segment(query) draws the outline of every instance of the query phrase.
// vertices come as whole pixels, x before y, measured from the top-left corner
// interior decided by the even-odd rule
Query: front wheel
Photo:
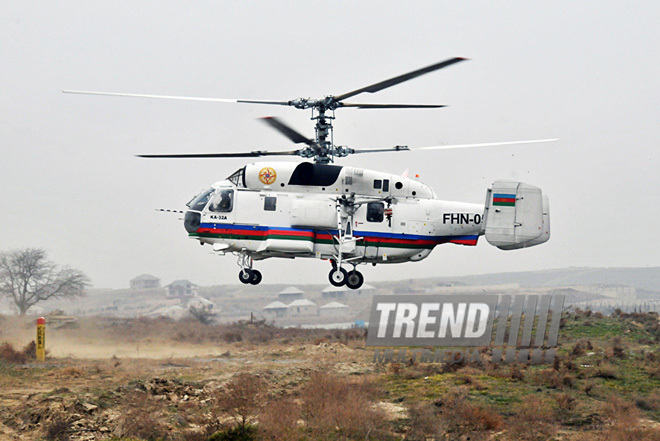
[[[346,279],[346,285],[351,289],[358,289],[363,285],[364,279],[363,275],[359,272],[355,270],[351,271],[353,272],[348,273],[348,275]]]
[[[245,268],[240,271],[238,276],[240,281],[244,284],[249,284],[253,280],[254,274],[253,276],[253,271],[250,269]]]
[[[348,274],[346,270],[342,268],[338,268],[336,269],[332,269],[329,274],[329,280],[332,285],[336,287],[340,287],[346,284],[346,281],[348,277]]]

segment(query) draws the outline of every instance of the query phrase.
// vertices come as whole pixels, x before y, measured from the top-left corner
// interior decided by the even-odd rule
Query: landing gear
[[[238,260],[238,265],[242,268],[238,276],[240,281],[244,284],[248,284],[257,285],[262,281],[262,275],[259,270],[252,269],[252,258],[245,253],[240,253]]]
[[[333,267],[328,277],[331,284],[336,287],[346,286],[351,289],[359,289],[365,281],[363,275],[354,268],[350,273],[337,265],[335,261],[331,261]]]
[[[247,268],[240,271],[238,277],[242,283],[247,284],[258,285],[262,280],[262,275],[259,270],[254,270]]]

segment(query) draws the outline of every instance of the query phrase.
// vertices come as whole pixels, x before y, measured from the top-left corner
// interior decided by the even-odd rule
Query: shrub
[[[154,400],[145,393],[136,391],[124,397],[124,402],[128,405],[128,409],[119,417],[115,431],[115,435],[121,438],[130,437],[134,437],[150,441],[160,440],[168,436],[167,426],[158,418],[158,409]]]
[[[302,416],[312,439],[321,439],[328,438],[329,434],[336,433],[338,438],[359,439],[381,439],[386,421],[382,412],[374,406],[377,393],[371,385],[363,380],[354,381],[321,372],[313,372],[301,392],[302,402],[301,406]]]
[[[440,417],[444,428],[449,436],[453,437],[474,439],[486,434],[485,432],[497,429],[502,425],[502,420],[499,414],[484,406],[471,403],[468,400],[468,389],[464,386],[450,389],[439,402],[441,408]]]
[[[262,410],[259,419],[258,430],[262,439],[276,441],[291,441],[299,439],[299,433],[298,422],[301,417],[301,412],[300,407],[291,397],[272,397],[267,404]]]
[[[266,384],[261,378],[251,374],[243,373],[233,377],[217,394],[215,398],[215,403],[220,411],[228,415],[233,419],[237,426],[243,429],[254,424],[259,413],[263,405],[266,391]]]
[[[586,353],[587,347],[587,343],[585,340],[581,340],[576,343],[571,352],[571,355],[575,357],[579,357],[585,355]]]
[[[210,437],[208,441],[252,441],[257,440],[257,430],[255,426],[251,425],[244,426],[238,426],[217,432]]]
[[[615,367],[608,363],[603,363],[597,369],[593,376],[598,378],[609,379],[617,379],[616,371]]]
[[[561,393],[554,396],[555,403],[555,407],[554,411],[555,415],[558,420],[563,422],[570,418],[574,417],[578,402],[575,397],[565,393]]]
[[[637,440],[660,441],[660,429],[656,427],[644,427],[640,422],[641,414],[637,407],[634,403],[625,400],[613,395],[608,398],[601,407],[601,411],[608,424],[603,431],[603,439],[629,441]]]
[[[405,439],[412,441],[425,441],[429,439],[439,439],[441,422],[437,412],[432,405],[426,402],[415,402],[410,405],[408,409],[409,419],[409,426]]]
[[[32,360],[36,359],[36,344],[33,340],[29,344],[24,347],[22,351],[18,351],[9,343],[3,343],[0,347],[0,360],[10,363],[22,364],[27,362],[28,360]]]
[[[51,441],[67,441],[70,439],[71,425],[71,421],[62,414],[57,414],[49,421],[44,425],[43,431],[45,439]]]
[[[611,350],[614,357],[622,359],[625,358],[625,349],[622,338],[618,336],[617,336],[612,339],[612,345]]]
[[[553,424],[553,418],[554,414],[552,408],[547,400],[539,397],[529,396],[524,399],[516,408],[516,415],[509,420],[509,432],[513,435],[513,439],[527,441],[547,439],[554,435],[556,430]]]

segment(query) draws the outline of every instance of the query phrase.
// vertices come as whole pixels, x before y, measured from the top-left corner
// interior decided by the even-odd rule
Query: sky
[[[309,111],[258,105],[171,101],[62,94],[63,89],[228,98],[285,100],[337,95],[456,56],[471,59],[377,93],[360,95],[353,101],[437,103],[449,105],[441,109],[374,110],[338,109],[334,142],[356,148],[453,144],[560,138],[556,143],[439,151],[406,152],[344,158],[341,164],[400,174],[406,169],[436,190],[441,199],[483,203],[486,190],[496,179],[515,179],[540,187],[550,198],[552,237],[544,246],[501,252],[482,239],[477,247],[442,245],[423,262],[363,268],[366,282],[579,266],[660,266],[660,234],[656,223],[660,213],[660,53],[659,2],[639,2],[634,6],[614,0],[534,2],[420,1],[289,1],[267,2],[216,1],[46,2],[6,0],[0,6],[0,151],[0,251],[26,247],[44,247],[55,262],[84,270],[96,288],[125,288],[132,277],[148,272],[166,283],[186,278],[200,285],[238,284],[235,256],[220,257],[188,238],[179,215],[157,212],[158,208],[182,210],[193,195],[243,166],[250,159],[148,160],[133,156],[142,153],[186,153],[292,149],[288,140],[256,119],[274,115],[311,137],[314,133]],[[266,283],[326,283],[328,264],[314,259],[268,260],[256,264]]]

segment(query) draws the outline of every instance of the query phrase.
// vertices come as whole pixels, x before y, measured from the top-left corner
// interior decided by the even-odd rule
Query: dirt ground
[[[163,329],[142,330],[140,336],[124,328],[118,333],[104,331],[126,326],[106,320],[104,324],[88,321],[63,329],[48,329],[46,336],[48,355],[46,362],[40,363],[34,360],[21,364],[0,364],[0,440],[68,439],[75,440],[97,440],[123,436],[124,416],[131,411],[136,394],[146,393],[149,402],[143,405],[171,414],[161,419],[165,431],[171,438],[173,433],[196,431],[202,423],[197,416],[204,412],[214,392],[237,373],[252,373],[267,379],[272,394],[283,394],[305,382],[310,372],[319,370],[345,375],[369,375],[375,368],[362,340],[338,341],[332,332],[324,331],[327,335],[294,335],[301,331],[293,331],[291,336],[256,334],[256,339],[269,341],[250,341],[252,329],[248,323],[240,331],[232,330],[216,341],[206,341],[213,336],[191,334],[179,339],[198,339],[200,342],[178,341],[169,332],[187,332],[194,323],[167,324]],[[7,342],[19,349],[34,339],[31,334],[36,332],[31,321],[5,318],[0,324],[0,342]],[[66,435],[58,435],[58,424],[66,429]],[[401,410],[396,407],[389,412],[395,414]],[[228,343],[222,339],[229,340],[244,339]],[[163,323],[148,323],[155,327]]]
[[[553,365],[501,365],[485,361],[473,364],[417,363],[411,361],[375,364],[373,349],[365,347],[365,329],[307,330],[252,323],[205,325],[193,320],[85,318],[58,328],[54,323],[46,330],[47,362],[38,363],[23,350],[36,336],[35,320],[0,316],[0,440],[128,440],[208,441],[211,434],[237,427],[232,408],[247,408],[250,401],[257,412],[249,412],[259,439],[278,440],[354,439],[387,440],[473,439],[504,440],[559,439],[563,440],[640,439],[660,441],[660,346],[660,323],[657,314],[621,314],[612,318],[577,311],[563,318],[562,339]],[[244,402],[227,405],[229,395],[247,397]]]

